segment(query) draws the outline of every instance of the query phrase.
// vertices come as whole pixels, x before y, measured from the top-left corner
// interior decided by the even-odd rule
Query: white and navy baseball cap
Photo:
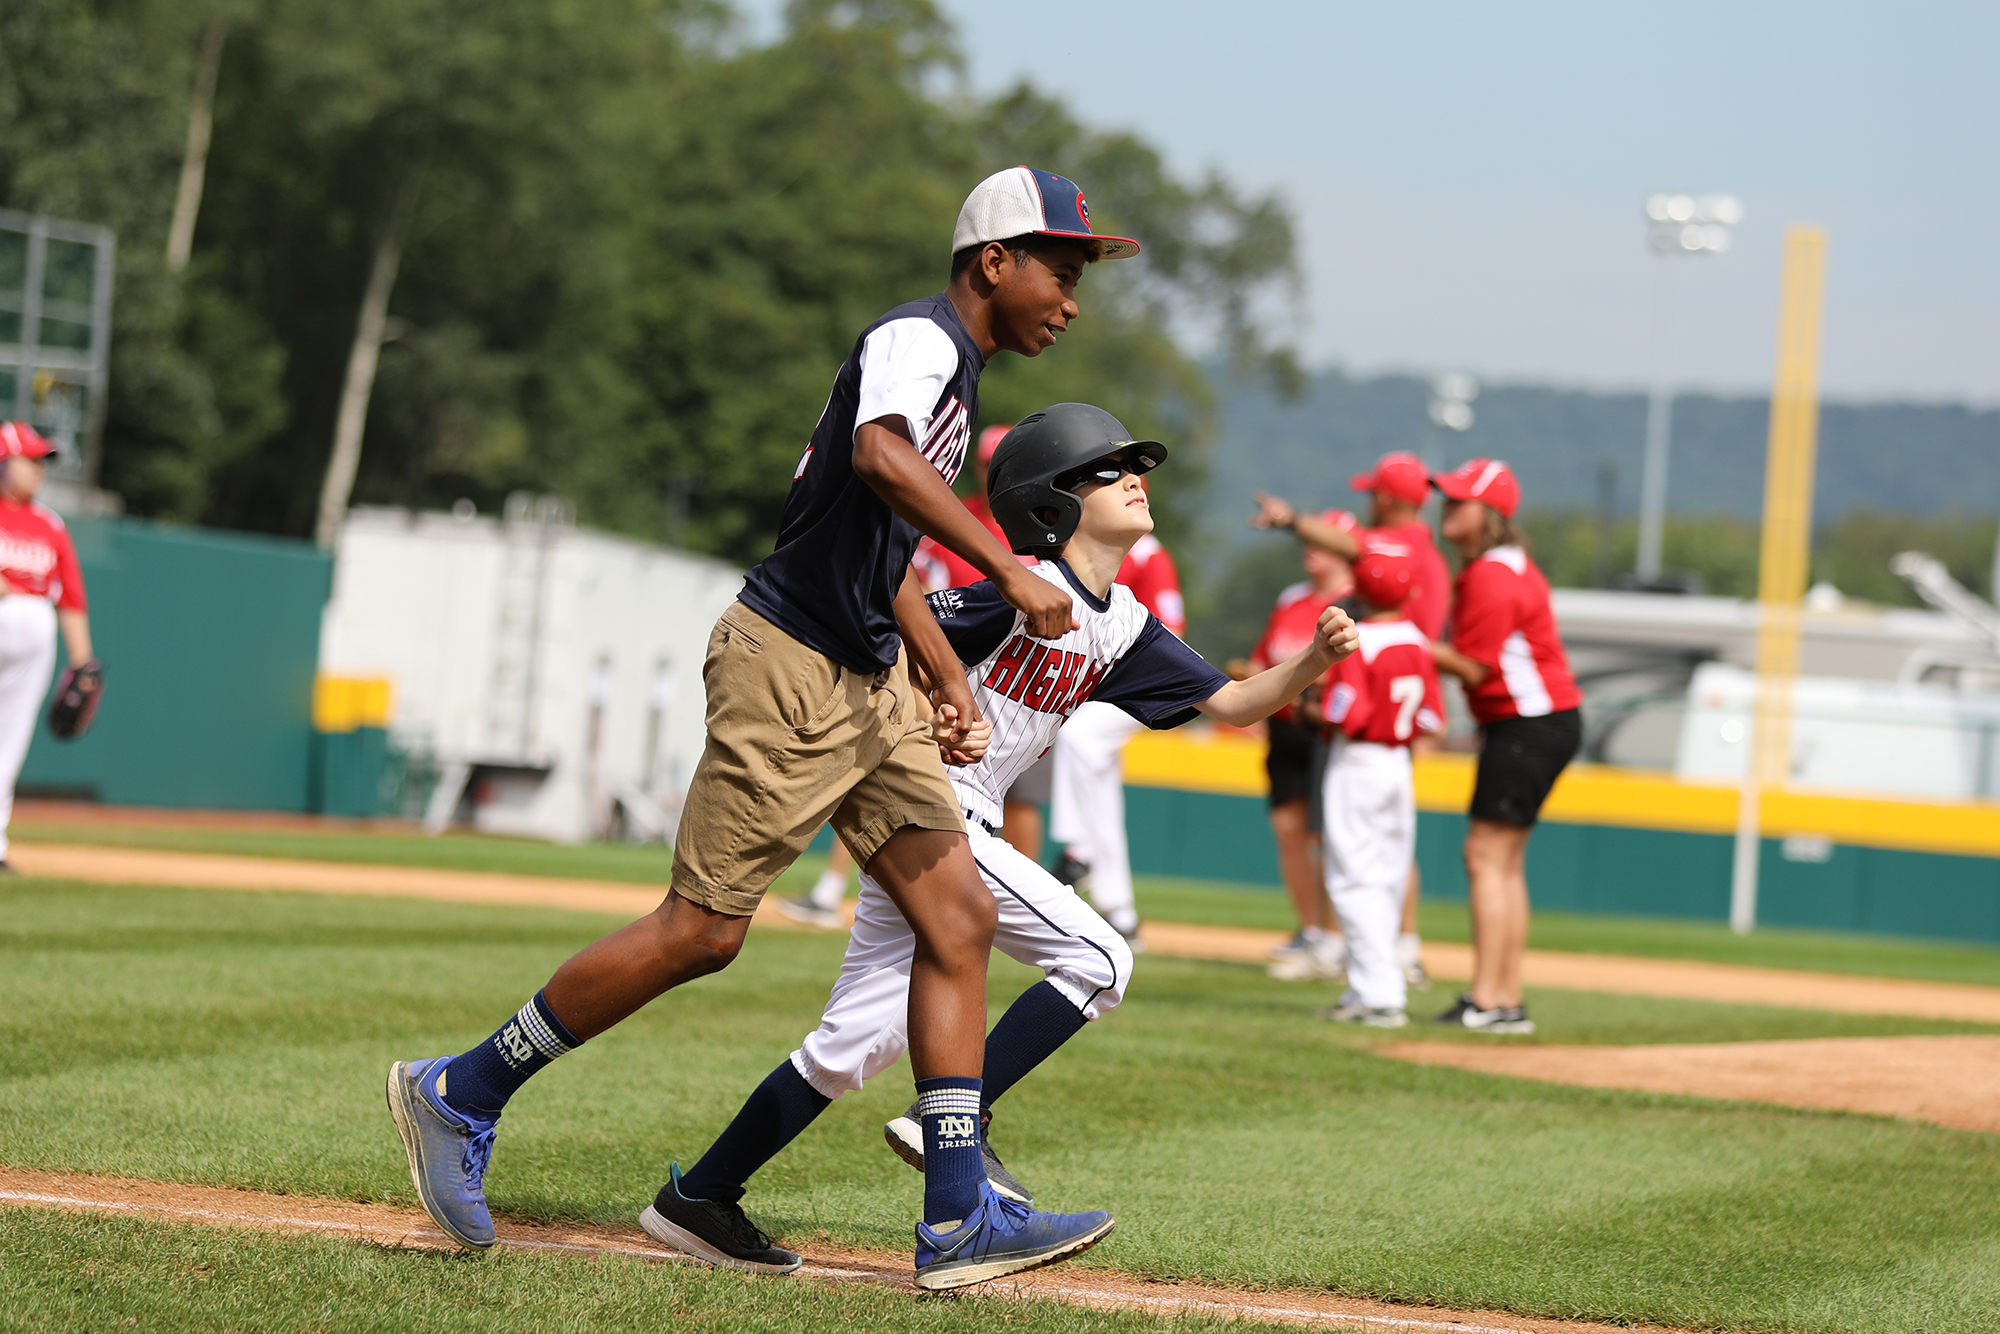
[[[1099,235],[1091,231],[1087,204],[1078,186],[1064,177],[1022,165],[993,174],[973,189],[959,213],[952,243],[953,255],[968,247],[1030,235],[1075,239],[1094,244],[1098,258],[1110,259],[1137,256],[1140,243],[1129,238]]]

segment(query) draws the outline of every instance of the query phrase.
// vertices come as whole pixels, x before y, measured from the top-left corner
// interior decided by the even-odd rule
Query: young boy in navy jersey
[[[983,1209],[976,1120],[984,1039],[985,972],[997,914],[973,862],[940,747],[959,763],[976,761],[987,739],[962,670],[909,568],[921,532],[983,570],[1033,634],[1054,639],[1072,628],[1071,595],[1032,575],[952,495],[976,412],[979,374],[997,351],[1039,356],[1079,314],[1074,289],[1088,263],[1138,253],[1133,240],[1093,235],[1078,187],[1053,174],[1018,166],[986,179],[969,196],[956,223],[949,288],[891,311],[857,339],[794,474],[776,546],[713,629],[704,666],[708,741],[685,802],[668,894],[657,911],[579,952],[486,1041],[456,1057],[392,1064],[386,1093],[422,1203],[446,1233],[470,1248],[494,1244],[482,1183],[502,1107],[529,1076],[677,985],[723,968],[736,956],[761,896],[826,821],[910,922],[919,943],[910,972],[910,1048],[928,1149],[947,1169],[927,1177],[924,1220],[935,1227],[979,1232],[969,1248],[993,1253],[1003,1273],[1056,1259],[1110,1222],[1103,1214],[990,1218]],[[912,680],[914,666],[936,698],[936,721]]]
[[[966,813],[972,856],[999,913],[998,949],[1046,974],[1017,999],[986,1039],[982,1094],[969,1104],[989,1188],[981,1207],[990,1216],[1026,1215],[1032,1198],[989,1149],[984,1132],[992,1103],[1085,1026],[1119,1004],[1132,972],[1133,952],[1122,934],[1067,886],[996,834],[1006,792],[1050,748],[1067,719],[1086,701],[1114,705],[1142,725],[1167,729],[1204,714],[1241,727],[1283,707],[1354,646],[1357,631],[1343,611],[1326,607],[1288,659],[1245,681],[1232,681],[1189,648],[1114,578],[1125,556],[1154,526],[1140,475],[1167,457],[1158,441],[1134,441],[1115,418],[1087,404],[1061,404],[1024,419],[999,446],[990,475],[992,509],[1014,549],[1044,557],[1029,574],[1073,596],[1078,625],[1054,641],[1032,634],[1021,611],[989,580],[930,595],[952,650],[970,671],[975,702],[993,730],[983,762],[951,771],[956,800]],[[764,1080],[720,1138],[684,1176],[677,1163],[644,1223],[652,1236],[710,1263],[769,1272],[795,1268],[799,1260],[746,1223],[740,1235],[720,1223],[744,1218],[738,1205],[750,1177],[837,1098],[896,1063],[913,1036],[904,1019],[920,939],[886,886],[865,873],[843,968],[818,1028]],[[919,1287],[957,1287],[1010,1271],[993,1248],[966,1248],[949,1230],[919,1227]],[[889,1146],[930,1178],[955,1166],[935,1158],[922,1100],[885,1127]],[[1072,1254],[1110,1230],[1108,1217],[1096,1233],[1074,1237]]]

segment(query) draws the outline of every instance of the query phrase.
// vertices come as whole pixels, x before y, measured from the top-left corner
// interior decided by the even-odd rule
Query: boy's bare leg
[[[997,904],[982,880],[963,834],[906,826],[891,837],[864,868],[902,912],[916,936],[909,1000],[910,1055],[914,1074],[919,1080],[952,1076],[978,1078],[982,1071],[985,1040],[987,965],[997,923]]]
[[[583,949],[559,967],[542,992],[549,1005],[573,1034],[585,1040],[609,1029],[673,987],[724,968],[738,955],[752,918],[719,913],[670,892],[656,911]]]

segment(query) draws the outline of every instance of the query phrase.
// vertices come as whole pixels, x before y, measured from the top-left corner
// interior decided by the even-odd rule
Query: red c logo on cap
[[[1090,221],[1087,204],[1080,191],[1077,196],[1077,208],[1086,228],[1090,228]]]

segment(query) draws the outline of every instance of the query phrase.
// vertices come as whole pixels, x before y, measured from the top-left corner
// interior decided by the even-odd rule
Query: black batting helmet
[[[988,507],[1016,554],[1048,555],[1061,548],[1075,532],[1083,507],[1075,492],[1090,464],[1116,458],[1137,473],[1146,472],[1165,460],[1168,450],[1156,440],[1134,440],[1117,418],[1097,407],[1079,403],[1060,403],[1021,419],[999,444],[988,469]]]

